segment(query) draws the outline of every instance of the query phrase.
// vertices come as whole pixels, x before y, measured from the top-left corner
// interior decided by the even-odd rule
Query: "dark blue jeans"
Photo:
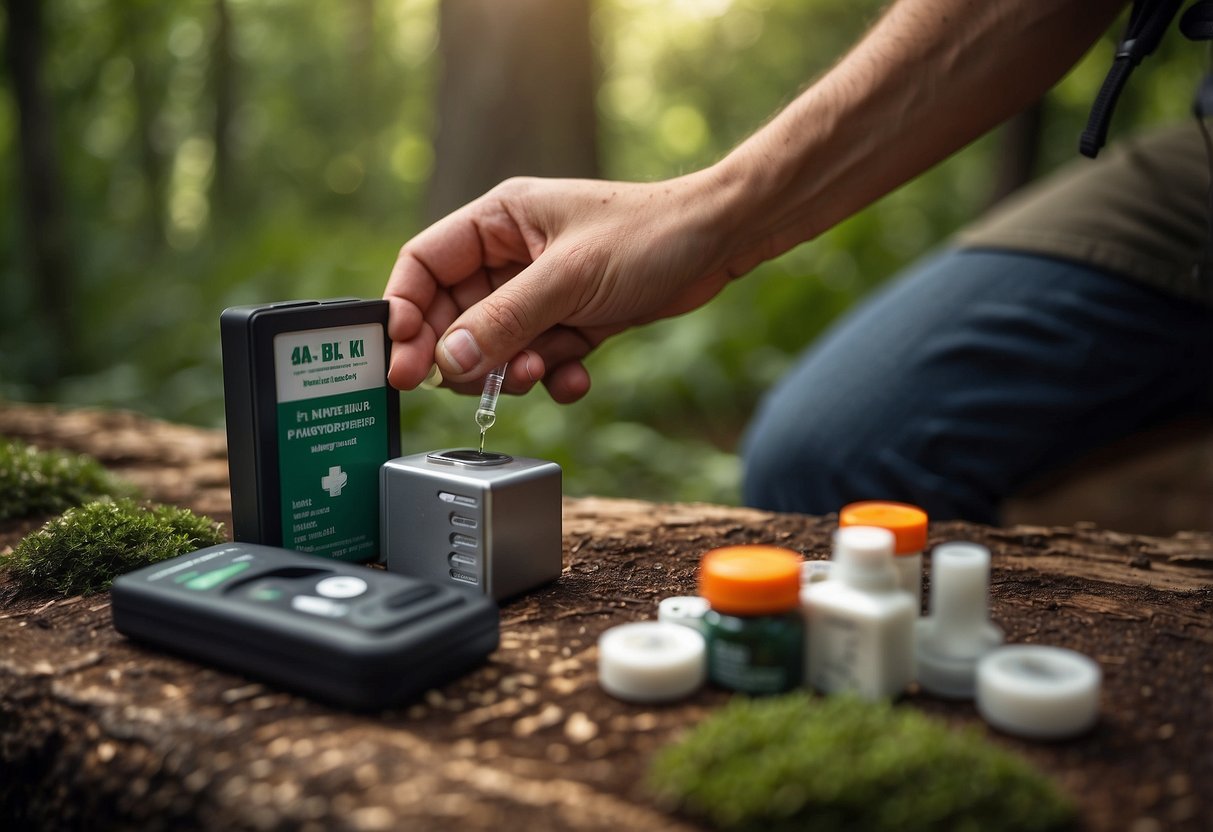
[[[762,508],[823,514],[859,499],[891,499],[922,505],[933,518],[997,523],[1000,502],[1035,478],[1113,440],[1177,416],[1213,406],[1213,311],[1072,262],[1007,251],[949,251],[920,264],[841,319],[804,354],[795,367],[766,397],[743,439],[745,503]]]

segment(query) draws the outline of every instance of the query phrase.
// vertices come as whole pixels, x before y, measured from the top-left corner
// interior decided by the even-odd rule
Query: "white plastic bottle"
[[[900,588],[893,560],[894,536],[889,530],[874,527],[852,526],[839,529],[834,535],[834,566],[829,580],[807,585],[801,595],[807,621],[806,681],[823,693],[852,691],[869,700],[897,697],[914,679],[914,627],[920,605],[910,593]]]
[[[974,696],[976,668],[980,659],[1003,642],[1003,632],[989,620],[990,551],[984,547],[973,543],[954,542],[937,545],[932,555],[931,606],[930,615],[919,620],[916,627],[916,676],[922,689],[935,695],[952,698],[970,698]]]
[[[898,574],[899,585],[913,595],[921,606],[922,598],[922,553],[928,541],[928,514],[917,506],[904,503],[884,501],[861,501],[844,506],[839,513],[839,527],[870,526],[887,529],[894,534],[894,566]]]

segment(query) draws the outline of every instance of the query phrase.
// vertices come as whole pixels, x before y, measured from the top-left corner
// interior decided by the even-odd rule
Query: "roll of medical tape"
[[[978,662],[976,674],[976,705],[981,716],[992,726],[1007,733],[1031,739],[1063,739],[1079,735],[1090,729],[1098,718],[1101,672],[1099,666],[1087,656],[1069,649],[1040,645],[1012,645],[993,650]]]
[[[609,629],[599,638],[599,683],[606,692],[620,699],[635,702],[659,702],[676,700],[693,694],[704,682],[706,674],[706,652],[704,637],[692,627],[674,623],[646,621],[626,624]]]

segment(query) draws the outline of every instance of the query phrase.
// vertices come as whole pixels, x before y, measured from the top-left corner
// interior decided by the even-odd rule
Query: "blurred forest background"
[[[220,426],[223,406],[217,315],[230,305],[344,295],[379,297],[399,245],[433,219],[513,173],[653,180],[711,164],[833,62],[879,13],[878,0],[268,0],[5,0],[0,100],[0,398],[128,408],[174,420]],[[759,396],[833,318],[1016,186],[1075,157],[1079,132],[1111,57],[1117,27],[1040,105],[819,239],[759,268],[702,311],[620,336],[591,357],[594,389],[582,403],[558,407],[542,391],[502,402],[492,448],[558,461],[566,470],[566,493],[738,501],[737,439]],[[1114,120],[1113,134],[1186,116],[1205,54],[1174,31],[1133,79]],[[424,389],[402,395],[404,451],[470,444],[476,437],[471,400]]]

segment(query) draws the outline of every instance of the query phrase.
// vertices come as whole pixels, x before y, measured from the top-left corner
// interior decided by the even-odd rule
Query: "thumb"
[[[553,253],[550,249],[527,268],[462,313],[449,327],[438,342],[435,357],[444,378],[457,382],[472,380],[483,376],[490,370],[511,360],[544,332],[566,318],[574,311],[575,301],[567,286],[557,279]]]

